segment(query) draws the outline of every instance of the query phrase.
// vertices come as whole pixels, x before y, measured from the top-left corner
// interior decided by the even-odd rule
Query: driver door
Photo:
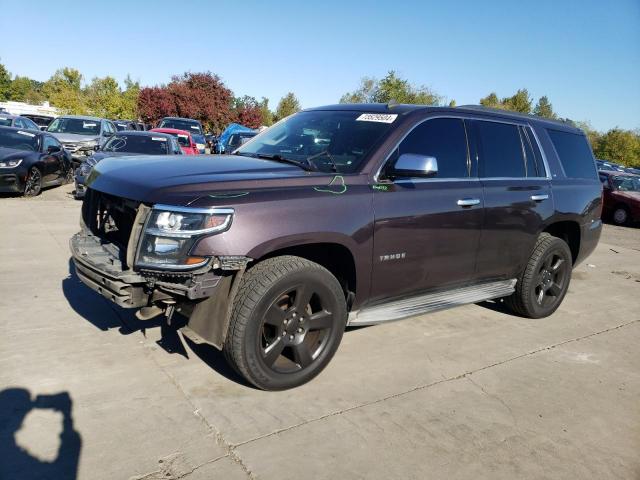
[[[462,118],[434,118],[421,122],[405,137],[388,161],[394,163],[400,155],[407,153],[436,157],[439,172],[432,178],[400,177],[383,180],[374,186],[374,209],[375,213],[374,244],[371,300],[375,301],[472,283],[476,278],[475,267],[483,216],[483,197],[482,188],[476,176],[475,161],[472,165],[467,139],[465,123]]]
[[[63,176],[63,146],[54,138],[45,134],[43,138],[42,154],[43,174],[43,181],[48,183],[57,180]],[[58,152],[49,152],[50,147],[58,148]]]

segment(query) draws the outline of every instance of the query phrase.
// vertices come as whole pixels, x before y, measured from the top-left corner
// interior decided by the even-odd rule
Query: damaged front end
[[[238,282],[250,259],[245,257],[203,257],[191,255],[191,250],[202,237],[222,232],[229,228],[233,218],[233,210],[228,208],[195,209],[160,205],[152,206],[89,189],[82,208],[81,230],[70,239],[70,247],[78,278],[89,287],[123,308],[138,308],[137,317],[143,320],[165,313],[170,321],[175,310],[190,318],[184,332],[197,341],[210,343],[221,349],[226,332],[232,298]]]

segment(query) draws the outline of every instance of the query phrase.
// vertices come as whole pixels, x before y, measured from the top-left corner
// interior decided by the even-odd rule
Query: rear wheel
[[[322,266],[299,257],[283,256],[264,260],[246,272],[235,300],[227,336],[223,350],[229,363],[252,384],[264,390],[282,390],[298,386],[312,379],[323,370],[335,353],[343,335],[347,315],[345,298],[341,286],[335,277]]]
[[[541,318],[552,314],[560,305],[568,289],[572,271],[572,259],[571,252],[567,244],[561,239],[543,232],[538,239],[535,247],[527,265],[517,282],[515,293],[505,299],[505,303],[511,310],[520,315],[531,318]]]
[[[37,196],[41,191],[42,187],[42,177],[41,173],[37,167],[34,166],[29,169],[25,183],[25,186],[23,194],[29,197],[33,196]]]

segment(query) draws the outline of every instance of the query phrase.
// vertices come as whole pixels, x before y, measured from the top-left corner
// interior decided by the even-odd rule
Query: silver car
[[[92,155],[98,149],[104,145],[109,138],[115,134],[117,130],[114,124],[110,120],[102,118],[86,116],[73,116],[69,115],[59,117],[52,121],[47,130],[59,140],[65,149],[70,153],[75,164],[77,165]]]

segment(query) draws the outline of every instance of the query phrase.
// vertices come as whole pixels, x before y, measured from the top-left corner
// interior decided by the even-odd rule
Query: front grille
[[[67,150],[71,152],[75,152],[78,149],[79,145],[75,143],[63,143],[63,147]]]
[[[82,220],[91,233],[101,239],[105,245],[111,244],[118,248],[113,249],[124,265],[127,265],[127,250],[140,205],[139,202],[103,193],[89,188],[86,193],[82,208]]]

